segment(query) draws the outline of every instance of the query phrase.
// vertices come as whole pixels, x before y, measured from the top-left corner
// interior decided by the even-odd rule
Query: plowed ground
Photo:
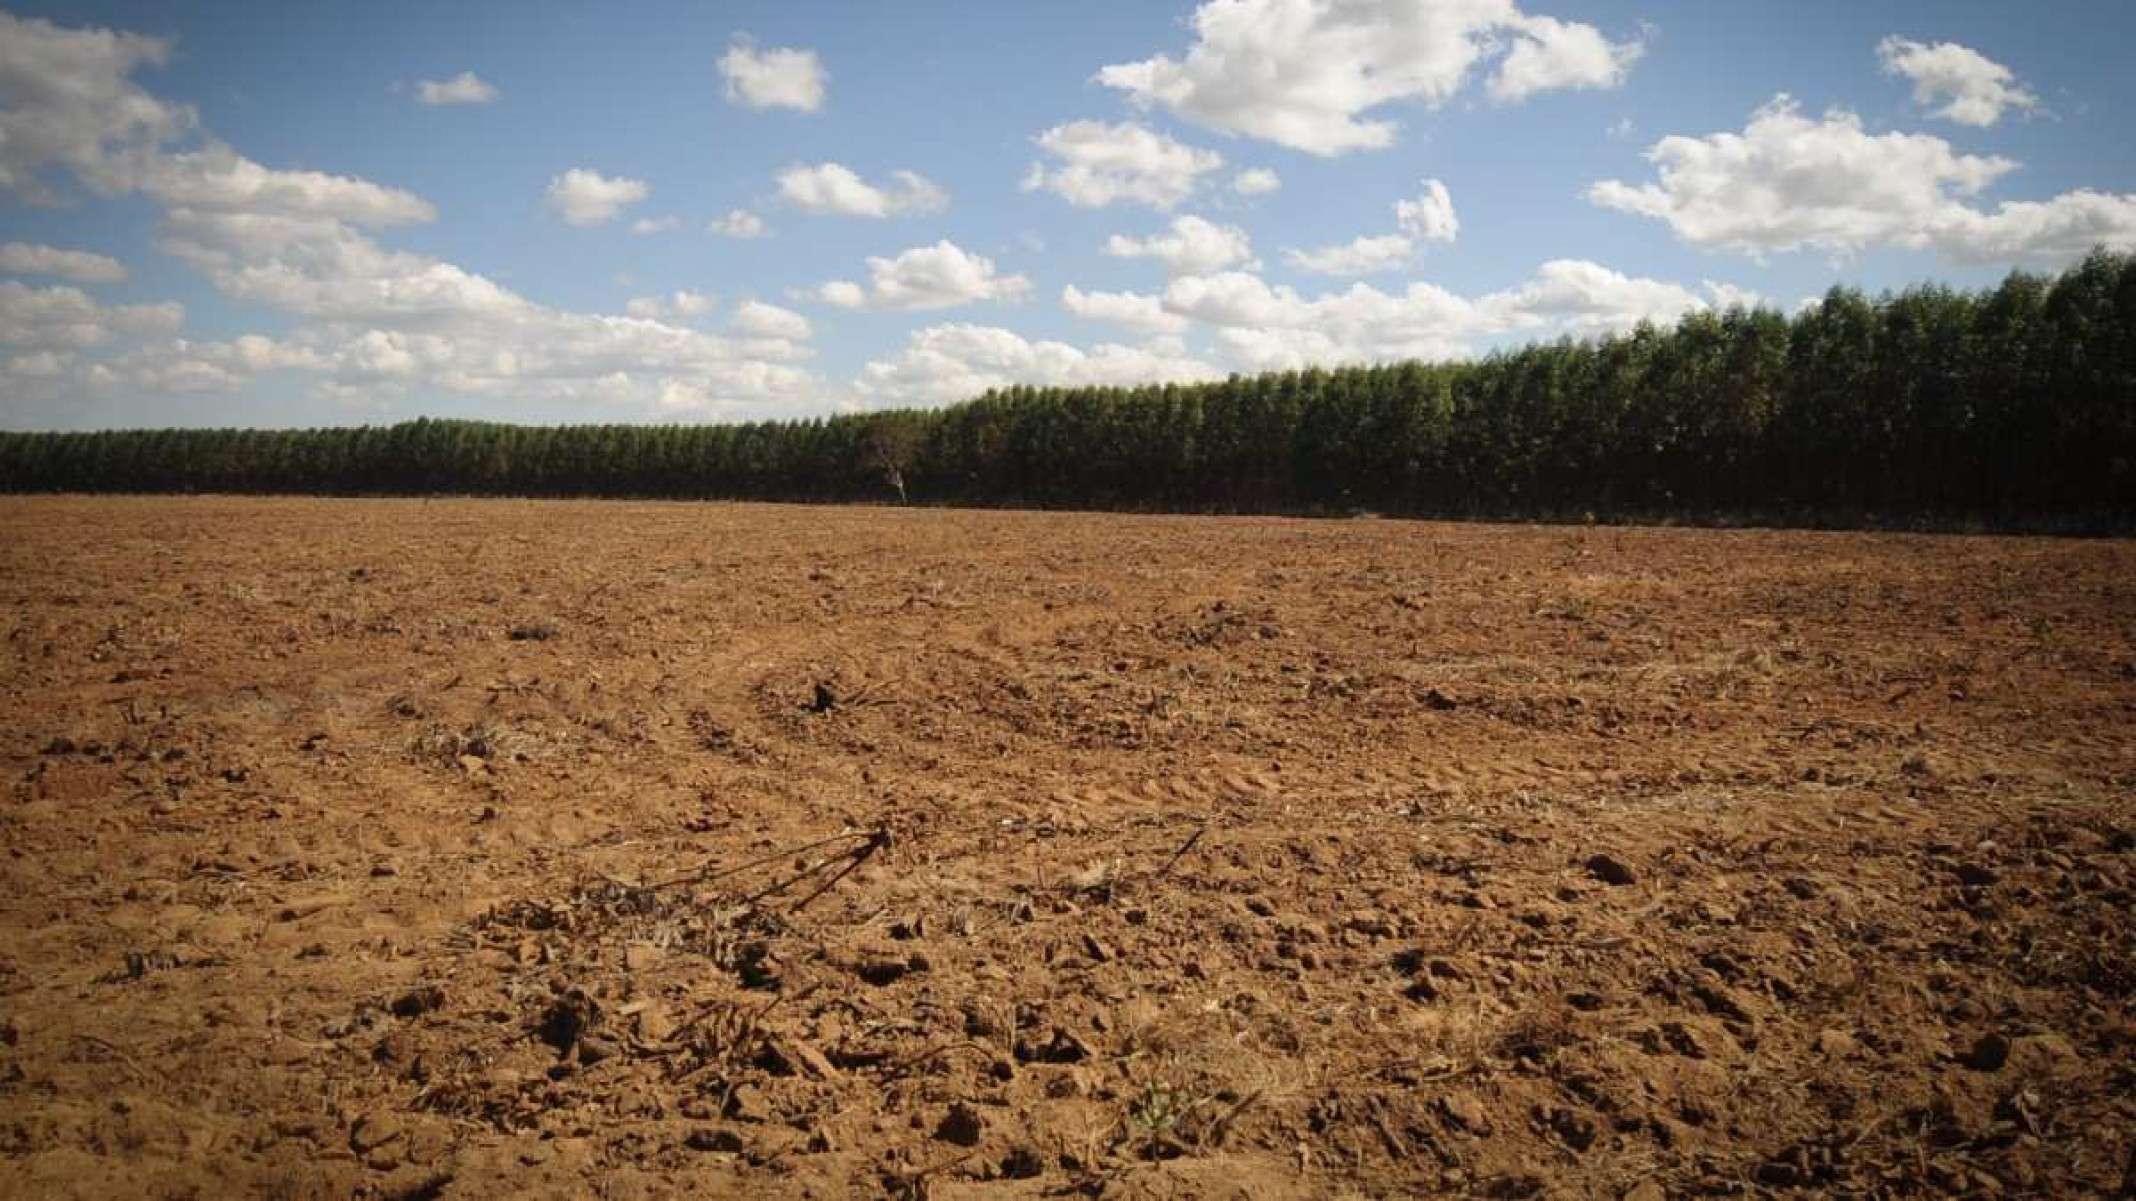
[[[2136,545],[2115,542],[607,503],[15,498],[0,515],[0,1195],[85,1197],[1286,1196],[2129,1195],[2135,1148]]]

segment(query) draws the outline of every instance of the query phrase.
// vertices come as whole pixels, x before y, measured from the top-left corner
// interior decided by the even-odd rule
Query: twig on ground
[[[884,831],[856,831],[850,830],[796,847],[783,849],[749,861],[714,871],[708,866],[687,874],[646,886],[650,890],[657,891],[688,884],[702,884],[709,883],[843,841],[859,838],[874,840],[887,837]]]
[[[1210,825],[1206,822],[1195,829],[1193,833],[1170,857],[1154,876],[1153,881],[1164,881],[1178,862],[1193,849],[1208,831]]]
[[[1209,1128],[1197,1142],[1202,1145],[1220,1147],[1228,1134],[1231,1124],[1248,1107],[1257,1101],[1263,1094],[1263,1089],[1256,1089],[1248,1093],[1212,1122]]]
[[[867,843],[856,851],[850,853],[851,861],[812,892],[791,907],[790,912],[798,912],[833,887],[856,869],[877,851],[889,846],[890,836],[887,829],[879,829],[871,835]]]
[[[957,1040],[927,1050],[892,1064],[883,1070],[882,1078],[883,1082],[894,1080],[914,1068],[940,1056],[956,1050],[969,1049],[990,1057],[994,1054],[990,1049],[969,1040]]]

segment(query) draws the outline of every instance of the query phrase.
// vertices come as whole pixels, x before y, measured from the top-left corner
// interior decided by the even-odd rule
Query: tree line
[[[1667,328],[1644,324],[1623,335],[1537,344],[1466,361],[1287,371],[1210,383],[1109,387],[1009,387],[949,407],[719,426],[623,425],[543,427],[428,419],[385,427],[282,430],[194,429],[0,433],[0,490],[675,497],[815,501],[895,500],[935,503],[1220,511],[1345,511],[1484,516],[1736,514],[1798,519],[1933,517],[2126,525],[2136,510],[2136,256],[2098,251],[2055,277],[2017,272],[1987,291],[1922,286],[1876,297],[1840,287],[1791,316],[1765,308],[1693,313]]]

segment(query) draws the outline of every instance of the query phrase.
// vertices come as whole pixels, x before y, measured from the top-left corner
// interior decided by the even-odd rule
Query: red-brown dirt
[[[25,1197],[978,1196],[1187,1197],[1865,1195],[2128,1196],[2135,1143],[2136,544],[2021,539],[606,503],[20,498],[1,500],[0,1194]]]

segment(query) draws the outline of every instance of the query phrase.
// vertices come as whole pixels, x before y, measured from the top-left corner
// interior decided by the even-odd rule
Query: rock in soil
[[[1979,1072],[1997,1072],[2009,1061],[2012,1047],[2010,1039],[1999,1033],[1988,1033],[1978,1038],[1964,1057],[1963,1062],[1966,1067]]]
[[[414,1018],[441,1008],[445,1002],[445,992],[440,986],[428,985],[404,993],[391,1003],[390,1010],[394,1015],[404,1018]]]
[[[985,1133],[985,1123],[981,1114],[972,1106],[964,1102],[958,1102],[952,1105],[936,1129],[935,1136],[939,1140],[966,1147],[977,1146]]]

